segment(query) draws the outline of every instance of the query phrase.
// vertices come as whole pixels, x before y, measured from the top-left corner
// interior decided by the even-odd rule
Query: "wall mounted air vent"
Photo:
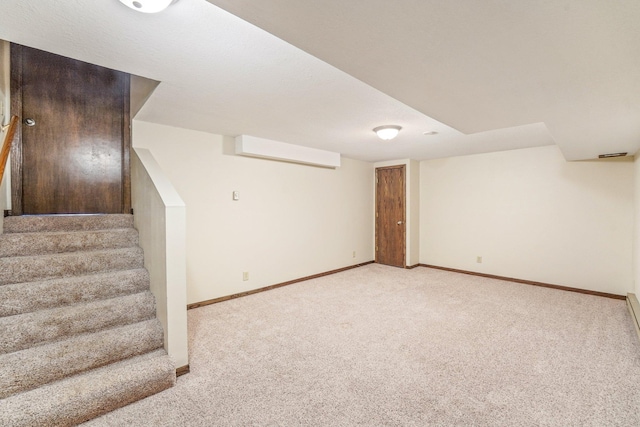
[[[621,157],[625,156],[629,153],[625,152],[622,152],[618,153],[614,153],[602,154],[597,157],[601,158],[606,158]]]

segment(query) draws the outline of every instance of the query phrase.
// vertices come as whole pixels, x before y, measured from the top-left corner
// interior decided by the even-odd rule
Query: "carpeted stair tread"
[[[135,356],[100,367],[87,371],[88,372],[96,373],[106,371],[123,366],[125,366],[141,362],[146,360],[150,360],[157,357],[166,356],[167,354],[166,350],[162,347],[155,350]]]
[[[40,233],[9,233],[0,235],[0,257],[22,256],[70,252],[74,252],[82,250],[97,250],[130,247],[138,244],[138,232],[132,228],[122,228],[122,229]]]
[[[69,338],[76,335],[139,322],[155,317],[155,300],[150,291],[104,300],[45,310],[7,317],[0,318],[0,328],[3,332],[0,336],[0,354],[14,352],[46,343]]]
[[[159,349],[163,344],[163,330],[158,319],[153,319],[129,325],[78,336],[73,338],[6,354],[0,355],[0,399],[38,387],[57,380],[118,361]]]
[[[46,280],[33,282],[19,283],[0,286],[0,316],[10,316],[90,301],[107,299],[139,292],[149,288],[149,274],[145,268],[133,269]]]
[[[4,233],[48,232],[63,231],[99,230],[119,228],[133,228],[133,215],[125,214],[110,214],[108,215],[48,215],[26,216],[12,216],[5,218],[3,223]]]
[[[137,268],[143,267],[143,253],[141,248],[137,247],[57,254],[0,258],[0,285],[33,281],[87,274],[108,271]]]
[[[49,384],[37,389],[15,395],[0,401],[0,425],[17,427],[46,426],[73,426],[143,398],[172,387],[175,383],[175,367],[168,356],[162,355],[151,359],[105,367],[105,369],[91,371]]]

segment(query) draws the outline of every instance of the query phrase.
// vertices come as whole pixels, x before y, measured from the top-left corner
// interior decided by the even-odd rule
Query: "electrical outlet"
[[[356,251],[353,251],[352,257],[355,258],[356,258]]]
[[[243,272],[243,281],[248,281],[249,279],[249,272]]]
[[[482,256],[477,256],[477,263],[481,263],[483,262],[482,260]]]

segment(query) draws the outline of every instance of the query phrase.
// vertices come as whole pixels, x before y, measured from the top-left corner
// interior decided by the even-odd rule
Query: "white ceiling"
[[[603,153],[626,151],[633,155],[640,147],[640,2],[633,0],[512,1],[437,0],[306,0],[181,0],[159,15],[136,14],[116,0],[2,0],[0,18],[0,38],[163,82],[137,116],[141,120],[233,136],[245,134],[339,152],[348,157],[370,161],[404,158],[424,159],[557,144],[568,160],[594,158]],[[392,142],[378,141],[371,129],[382,124],[398,124],[404,128]],[[439,131],[437,136],[423,136],[429,130]],[[245,21],[210,3],[223,7]]]

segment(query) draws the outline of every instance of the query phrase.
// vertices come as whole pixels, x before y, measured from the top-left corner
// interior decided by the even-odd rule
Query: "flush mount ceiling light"
[[[162,11],[172,4],[178,0],[119,0],[120,2],[134,10],[145,13],[157,13]]]
[[[396,137],[401,129],[401,126],[393,125],[383,125],[385,126],[380,126],[373,129],[373,130],[381,140],[390,140]]]

